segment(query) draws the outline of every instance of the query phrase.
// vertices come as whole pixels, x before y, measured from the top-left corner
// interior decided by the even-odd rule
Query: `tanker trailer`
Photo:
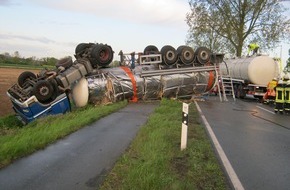
[[[265,55],[260,55],[262,56],[246,57],[233,59],[229,59],[220,64],[220,71],[222,76],[229,76],[232,78],[234,89],[235,96],[238,98],[243,98],[247,95],[250,95],[261,100],[266,92],[267,90],[267,85],[273,78],[277,78],[279,75],[279,65],[275,62],[273,58]]]
[[[101,104],[111,102],[115,102],[127,99],[135,102],[139,100],[155,100],[163,98],[189,99],[196,95],[205,93],[211,90],[215,84],[217,79],[214,66],[194,67],[172,69],[160,70],[156,70],[155,65],[138,65],[132,70],[128,67],[124,66],[112,68],[108,68],[100,69],[97,74],[91,75],[87,77],[89,92],[89,102],[95,104]]]
[[[132,58],[129,62],[133,60],[140,60],[139,64],[134,65],[134,67],[129,67],[129,65],[111,68],[101,68],[97,70],[97,73],[93,73],[86,77],[88,81],[89,95],[89,102],[96,104],[107,102],[114,102],[126,99],[133,101],[142,100],[154,100],[162,98],[191,98],[195,95],[203,94],[209,91],[213,88],[217,81],[216,67],[212,64],[218,60],[210,59],[210,55],[214,55],[206,48],[202,48],[202,54],[200,50],[195,54],[191,47],[185,46],[180,46],[177,52],[172,46],[166,45],[161,50],[161,55],[155,46],[150,45],[145,48],[143,55],[138,59]],[[123,58],[125,54],[121,51],[120,56],[121,63],[126,62]],[[203,60],[207,64],[196,63],[196,60]],[[155,57],[161,57],[161,59],[155,59]],[[149,49],[153,49],[150,51],[145,51]],[[135,54],[130,54],[131,56],[135,56]]]

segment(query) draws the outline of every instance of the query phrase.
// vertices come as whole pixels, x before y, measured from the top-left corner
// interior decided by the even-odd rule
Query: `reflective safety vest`
[[[278,82],[274,80],[273,80],[269,82],[267,86],[267,95],[270,96],[275,96],[276,94],[275,90],[274,90],[277,85]]]
[[[275,102],[280,103],[284,103],[285,101],[284,97],[285,93],[284,95],[285,92],[285,88],[282,86],[281,85],[281,84],[278,84],[276,88],[276,97]]]
[[[254,50],[260,47],[259,46],[259,45],[255,43],[252,43],[248,45],[248,53],[249,53]]]
[[[285,103],[289,103],[290,105],[290,84],[287,84],[284,90],[285,90]]]

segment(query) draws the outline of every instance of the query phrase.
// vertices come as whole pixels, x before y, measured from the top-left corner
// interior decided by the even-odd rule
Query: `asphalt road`
[[[271,190],[275,189],[284,190],[290,190],[290,115],[286,115],[274,114],[272,107],[258,103],[254,101],[242,101],[238,99],[235,103],[231,98],[228,102],[220,102],[218,97],[210,97],[205,102],[197,102],[201,109],[212,129],[237,175],[243,186],[247,190]]]
[[[130,104],[125,108],[102,119],[86,127],[51,145],[45,149],[17,161],[4,169],[0,170],[0,190],[46,190],[59,189],[63,190],[96,189],[103,180],[106,174],[113,166],[115,162],[122,154],[126,149],[134,138],[141,125],[145,124],[150,114],[158,104],[156,103],[137,103],[135,104]]]

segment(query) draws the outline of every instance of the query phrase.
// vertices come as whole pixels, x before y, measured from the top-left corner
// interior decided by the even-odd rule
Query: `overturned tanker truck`
[[[221,63],[223,59],[223,54],[212,54],[208,48],[200,47],[194,51],[191,47],[185,46],[181,46],[176,49],[172,46],[166,45],[159,51],[157,47],[152,45],[146,47],[142,53],[134,54],[136,53],[124,54],[121,50],[120,54],[120,65],[117,67],[108,67],[112,61],[114,52],[108,44],[82,43],[75,48],[75,56],[76,60],[73,62],[71,57],[63,58],[56,63],[56,68],[51,70],[45,69],[36,74],[26,71],[19,75],[17,83],[10,88],[7,93],[10,98],[17,116],[23,123],[27,123],[37,118],[52,114],[67,113],[70,109],[69,93],[71,94],[75,104],[78,108],[84,106],[88,103],[98,104],[103,103],[114,102],[126,99],[135,102],[139,100],[148,100],[159,99],[163,97],[170,98],[192,98],[192,96],[205,93],[212,89],[216,83],[217,79],[216,69],[215,65]]]

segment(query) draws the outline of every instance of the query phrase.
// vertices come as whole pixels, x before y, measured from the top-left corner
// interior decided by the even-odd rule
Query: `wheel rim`
[[[107,51],[104,49],[102,49],[99,54],[101,61],[106,61],[109,57],[109,51]]]
[[[192,56],[191,52],[187,51],[185,51],[184,54],[184,58],[187,60],[191,60]]]
[[[203,51],[199,54],[202,56],[200,56],[202,60],[206,61],[208,58],[208,53],[205,51]]]
[[[39,93],[43,96],[47,96],[49,93],[50,92],[48,87],[46,86],[42,86],[41,88],[40,86]]]
[[[36,96],[36,98],[40,101],[38,102],[44,103],[48,103],[53,99],[51,99],[54,93],[54,90],[51,82],[45,80],[41,80],[37,82],[33,88],[32,94]]]
[[[174,60],[174,52],[172,51],[168,51],[166,54],[167,59],[171,61]]]

